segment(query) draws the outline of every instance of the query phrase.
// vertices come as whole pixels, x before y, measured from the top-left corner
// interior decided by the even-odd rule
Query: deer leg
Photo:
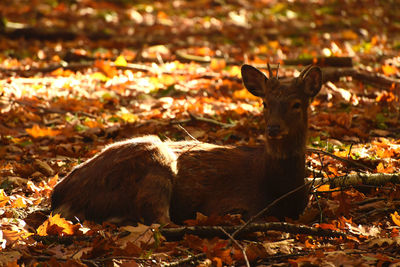
[[[171,223],[169,212],[171,195],[172,193],[172,176],[170,172],[162,170],[153,170],[148,173],[138,184],[137,192],[135,200],[137,204],[137,208],[142,219],[145,224],[150,224],[153,222],[157,222],[162,224]]]

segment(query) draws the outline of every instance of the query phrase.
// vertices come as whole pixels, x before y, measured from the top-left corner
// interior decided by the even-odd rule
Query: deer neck
[[[304,159],[306,151],[306,135],[305,131],[299,131],[297,135],[289,138],[281,139],[275,140],[277,139],[266,139],[265,148],[265,159],[268,161],[276,161],[285,160],[291,158],[295,158]]]
[[[288,185],[295,187],[303,184],[305,175],[305,163],[306,141],[306,134],[304,130],[302,135],[298,135],[297,138],[292,138],[284,140],[267,140],[265,146],[264,154],[265,170],[265,177],[274,177],[275,179],[268,178],[267,181],[273,182],[278,180],[283,181],[288,181]]]

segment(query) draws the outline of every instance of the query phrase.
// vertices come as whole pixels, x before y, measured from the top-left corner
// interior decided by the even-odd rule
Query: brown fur
[[[305,145],[307,128],[307,110],[309,98],[317,94],[321,86],[321,71],[315,67],[305,69],[299,78],[282,81],[272,78],[268,79],[258,70],[245,64],[242,68],[242,74],[245,86],[253,94],[262,97],[266,106],[264,113],[267,126],[266,133],[266,144],[254,147],[244,146],[220,146],[198,142],[161,142],[157,136],[147,136],[116,143],[106,148],[96,156],[77,167],[55,187],[52,196],[52,209],[65,217],[121,223],[133,223],[141,221],[147,224],[154,222],[166,223],[171,220],[178,223],[195,216],[196,211],[208,215],[215,214],[240,213],[246,218],[257,213],[274,200],[289,191],[304,184]],[[307,202],[307,190],[303,189],[284,199],[266,215],[296,217],[304,208]]]

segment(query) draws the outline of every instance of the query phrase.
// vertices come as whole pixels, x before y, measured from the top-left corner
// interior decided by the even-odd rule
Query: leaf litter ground
[[[0,209],[0,263],[7,266],[47,264],[51,266],[154,265],[246,265],[244,254],[253,265],[397,265],[399,261],[400,240],[399,187],[392,178],[369,184],[363,180],[351,185],[341,184],[332,187],[324,181],[358,173],[399,174],[400,141],[398,96],[399,92],[399,17],[393,8],[394,0],[383,3],[350,1],[285,2],[263,1],[200,1],[142,2],[132,5],[124,2],[90,1],[37,1],[37,5],[22,1],[2,1],[0,72]],[[108,224],[98,225],[89,222],[73,223],[48,212],[51,191],[57,181],[78,164],[96,153],[111,142],[145,134],[155,134],[164,139],[180,140],[192,138],[218,144],[254,144],[263,142],[262,103],[244,91],[240,81],[240,66],[244,61],[264,67],[267,62],[282,63],[279,76],[294,76],[302,66],[289,66],[284,60],[311,60],[322,57],[351,57],[355,68],[384,76],[396,82],[389,88],[345,77],[337,81],[328,81],[311,105],[309,144],[313,149],[307,155],[308,178],[324,178],[313,188],[309,206],[298,221],[288,221],[296,226],[307,225],[315,228],[342,231],[347,237],[318,236],[280,231],[258,231],[234,241],[227,236],[207,236],[188,234],[177,240],[166,239],[158,227],[141,225],[120,227]],[[197,218],[187,222],[188,226],[238,225],[243,222],[237,216],[207,217],[199,214]]]

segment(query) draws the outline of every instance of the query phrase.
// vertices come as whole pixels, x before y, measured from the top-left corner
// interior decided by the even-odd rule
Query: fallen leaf
[[[396,210],[392,215],[391,213],[391,217],[394,223],[398,226],[400,226],[400,216]]]
[[[30,135],[35,138],[49,136],[55,136],[61,134],[61,131],[59,130],[55,130],[48,127],[43,127],[42,129],[39,125],[35,124],[32,128],[26,128],[25,131]]]

